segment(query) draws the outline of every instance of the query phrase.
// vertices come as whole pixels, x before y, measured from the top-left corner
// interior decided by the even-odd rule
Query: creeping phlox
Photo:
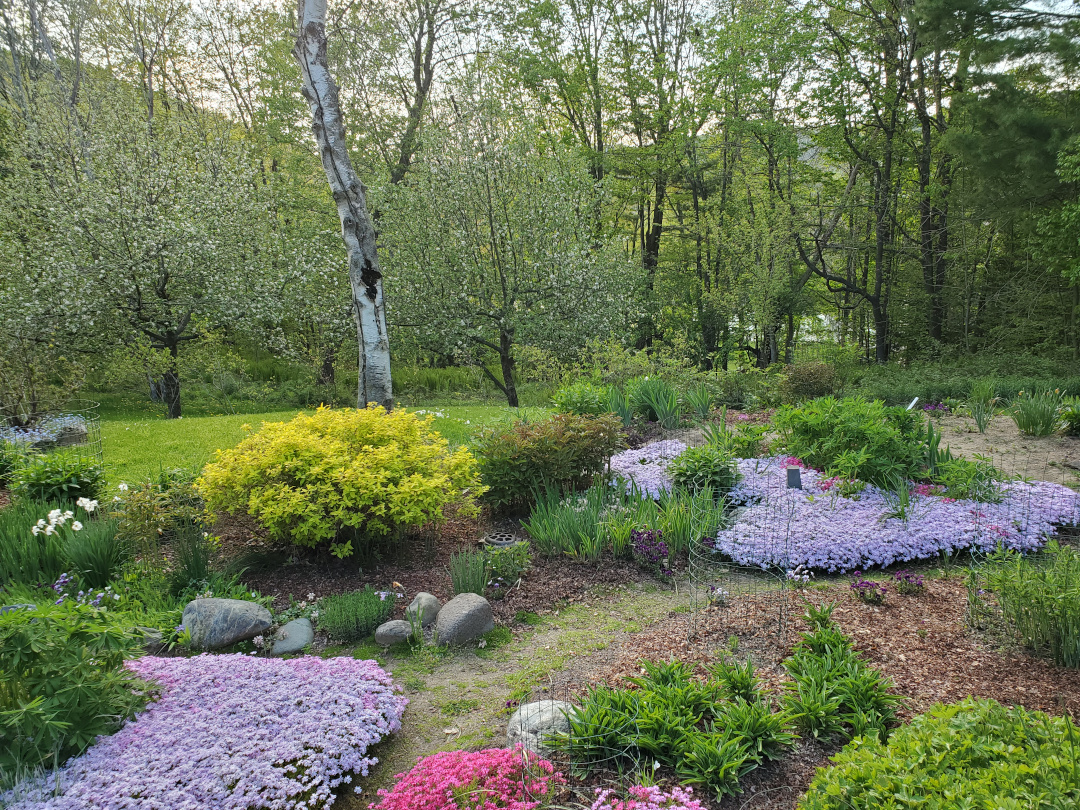
[[[398,782],[389,790],[379,789],[380,803],[368,805],[374,810],[531,810],[541,807],[541,799],[549,794],[551,786],[565,781],[549,762],[527,753],[519,745],[512,749],[489,749],[473,752],[459,750],[439,753],[420,759],[410,772],[396,775]]]
[[[205,654],[190,658],[144,657],[125,664],[136,674],[163,687],[160,700],[112,736],[104,737],[34,788],[23,786],[1,798],[11,810],[104,810],[108,808],[158,807],[173,810],[252,810],[257,807],[302,810],[327,807],[335,801],[334,790],[369,772],[378,759],[367,754],[371,746],[400,726],[407,699],[398,694],[389,675],[373,661],[308,656],[289,660]]]
[[[635,487],[645,496],[657,498],[663,493],[672,489],[671,477],[667,473],[667,468],[671,461],[687,449],[687,444],[677,440],[664,440],[651,443],[639,448],[624,451],[613,456],[610,462],[611,473],[626,480],[628,488]]]
[[[700,801],[692,798],[693,788],[675,787],[668,793],[656,786],[635,785],[628,789],[629,799],[614,799],[615,790],[611,789],[596,789],[596,798],[590,810],[706,810]]]
[[[868,484],[856,490],[840,488],[818,471],[803,469],[801,489],[787,488],[785,468],[789,459],[767,458],[738,461],[741,480],[729,496],[732,503],[742,507],[735,520],[709,543],[713,551],[731,558],[738,564],[794,570],[799,567],[839,572],[928,558],[968,549],[991,551],[998,547],[1027,552],[1040,548],[1059,525],[1080,525],[1080,494],[1054,483],[1012,481],[1000,483],[1000,502],[991,503],[941,497],[933,487],[914,487],[911,492],[912,507],[906,519],[889,516],[894,511],[882,490]]]

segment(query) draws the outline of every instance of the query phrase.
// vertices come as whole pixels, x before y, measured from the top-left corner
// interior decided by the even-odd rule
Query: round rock
[[[472,593],[464,593],[454,597],[440,610],[436,619],[435,628],[439,644],[455,645],[467,643],[485,634],[494,628],[493,614],[489,601],[483,597]]]
[[[271,650],[271,655],[277,656],[300,652],[314,640],[314,631],[311,621],[306,618],[299,618],[289,622],[277,630]]]
[[[273,617],[268,609],[256,603],[242,600],[215,598],[201,598],[192,601],[185,607],[182,620],[184,626],[191,634],[192,646],[198,649],[209,650],[217,649],[258,636],[270,628]]]
[[[420,592],[414,598],[405,612],[406,620],[415,621],[415,617],[419,615],[422,627],[427,627],[434,623],[442,605],[438,598],[428,592]]]
[[[408,621],[402,620],[391,620],[379,626],[375,632],[375,640],[377,644],[384,646],[389,646],[408,641],[412,635],[412,627]]]
[[[519,743],[526,749],[542,755],[549,753],[551,749],[548,740],[551,735],[558,733],[568,733],[570,729],[568,716],[574,709],[573,705],[565,701],[551,700],[544,700],[521,705],[508,720],[507,737],[510,748]]]

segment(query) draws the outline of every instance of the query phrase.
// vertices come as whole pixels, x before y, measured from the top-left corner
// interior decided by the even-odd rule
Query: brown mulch
[[[6,489],[0,488],[0,510],[6,507],[10,504],[12,499],[10,491]]]

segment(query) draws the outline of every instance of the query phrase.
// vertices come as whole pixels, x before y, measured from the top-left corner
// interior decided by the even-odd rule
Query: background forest
[[[624,349],[644,350],[670,364],[708,372],[823,359],[848,367],[890,363],[1061,378],[1073,373],[1080,346],[1080,112],[1077,8],[996,0],[639,0],[379,0],[330,6],[330,67],[340,86],[352,151],[378,229],[397,391],[487,389],[518,405],[520,385],[555,383],[566,367]],[[355,398],[357,345],[340,227],[312,135],[293,48],[296,10],[286,3],[155,0],[0,0],[0,394],[9,420],[47,409],[85,385],[100,399],[125,389],[179,417],[185,402],[231,409],[238,399],[275,398],[298,405]]]

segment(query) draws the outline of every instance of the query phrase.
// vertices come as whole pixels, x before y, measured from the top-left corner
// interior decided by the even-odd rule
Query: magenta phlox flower
[[[142,678],[156,682],[162,689],[160,699],[113,735],[103,737],[32,790],[22,788],[6,797],[10,810],[120,810],[125,807],[152,810],[251,810],[258,808],[301,810],[329,807],[334,801],[334,790],[367,773],[378,760],[367,753],[374,744],[399,728],[407,701],[394,686],[390,676],[373,661],[305,656],[289,660],[205,654],[190,658],[143,657],[126,665]]]
[[[418,760],[411,771],[396,776],[397,782],[390,790],[378,790],[380,802],[368,806],[374,810],[534,810],[541,806],[541,799],[548,794],[551,786],[565,782],[562,774],[555,772],[552,763],[526,752],[519,745],[512,749],[497,748],[473,752],[460,750],[438,753]]]
[[[840,572],[929,558],[968,549],[986,553],[999,547],[1026,552],[1040,548],[1060,525],[1080,525],[1080,495],[1067,487],[1047,482],[1010,481],[1000,485],[1001,502],[988,503],[939,497],[931,488],[913,488],[907,518],[889,516],[895,511],[881,491],[870,484],[846,497],[834,480],[810,469],[802,472],[802,489],[787,488],[784,458],[739,460],[741,479],[730,495],[730,501],[739,508],[732,523],[720,532],[708,548],[742,565],[789,570],[801,565],[814,569]]]

